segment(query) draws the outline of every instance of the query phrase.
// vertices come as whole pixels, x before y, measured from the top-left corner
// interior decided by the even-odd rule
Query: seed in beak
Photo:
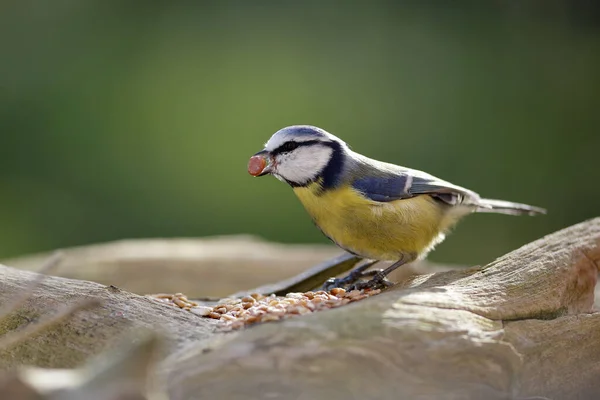
[[[248,164],[248,172],[253,176],[258,176],[263,172],[267,165],[267,161],[265,157],[260,155],[254,155],[256,156],[251,157]]]

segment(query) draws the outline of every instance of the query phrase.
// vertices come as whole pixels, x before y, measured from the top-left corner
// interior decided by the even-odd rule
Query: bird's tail
[[[476,211],[481,212],[498,213],[512,215],[532,215],[547,214],[545,209],[529,205],[501,200],[489,199],[480,199],[479,206]]]

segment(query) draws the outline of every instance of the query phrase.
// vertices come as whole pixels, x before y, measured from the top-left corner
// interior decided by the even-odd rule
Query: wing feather
[[[354,188],[368,198],[377,202],[387,202],[405,199],[419,195],[428,194],[450,205],[467,204],[477,205],[480,197],[474,192],[447,182],[421,171],[401,167],[391,164],[383,163],[376,165],[370,163],[361,167],[357,176],[351,183]]]

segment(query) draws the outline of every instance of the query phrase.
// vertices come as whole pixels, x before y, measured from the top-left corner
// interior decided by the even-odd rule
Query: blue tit
[[[387,268],[378,272],[364,287],[381,287],[385,281],[385,276],[403,264],[423,258],[438,244],[444,240],[446,234],[463,217],[474,212],[488,212],[515,215],[528,215],[545,214],[547,210],[529,205],[500,200],[484,199],[474,192],[435,177],[425,172],[375,160],[355,152],[342,140],[321,128],[305,125],[287,127],[275,132],[265,145],[264,149],[250,158],[247,171],[254,176],[263,176],[269,174],[290,185],[317,227],[333,242],[350,253],[365,259],[395,262]]]

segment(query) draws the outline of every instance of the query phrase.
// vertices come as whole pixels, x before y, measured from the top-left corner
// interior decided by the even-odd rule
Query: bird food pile
[[[199,305],[180,293],[173,295],[161,294],[151,296],[159,301],[174,305],[198,315],[205,317],[219,320],[225,329],[238,329],[261,322],[274,321],[323,310],[342,306],[380,293],[379,289],[371,289],[347,291],[341,288],[334,288],[328,292],[322,291],[299,293],[289,293],[285,297],[272,295],[268,296],[255,293],[240,299],[223,299],[220,304],[212,307]]]

